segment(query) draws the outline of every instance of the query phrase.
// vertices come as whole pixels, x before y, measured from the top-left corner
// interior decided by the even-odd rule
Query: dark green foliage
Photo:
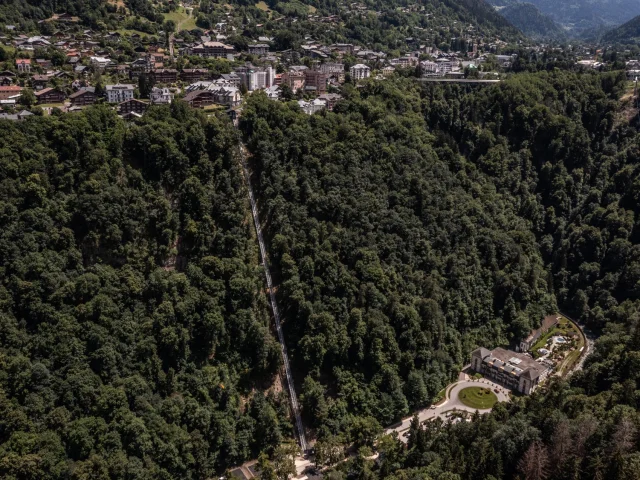
[[[286,398],[251,394],[253,383],[269,384],[279,365],[279,348],[269,331],[263,301],[258,295],[261,284],[241,177],[234,155],[236,137],[226,119],[206,119],[179,102],[167,107],[152,109],[137,125],[127,125],[106,107],[94,107],[80,114],[36,118],[20,123],[2,122],[0,141],[0,477],[28,479],[87,478],[206,478],[275,445],[292,430],[286,415]]]
[[[304,116],[292,105],[274,104],[256,96],[250,100],[241,125],[250,147],[274,264],[278,269],[286,332],[299,376],[304,378],[303,412],[324,439],[339,433],[358,446],[369,447],[380,425],[388,424],[403,414],[428,402],[476,345],[495,346],[525,334],[543,312],[558,306],[601,334],[584,370],[573,374],[569,383],[554,379],[549,389],[496,408],[491,415],[452,427],[436,423],[410,429],[408,452],[388,438],[376,444],[382,452],[376,465],[367,460],[367,449],[329,475],[336,479],[347,473],[354,478],[495,479],[533,478],[630,480],[637,478],[638,465],[640,305],[638,246],[640,133],[617,117],[617,100],[625,86],[623,73],[579,74],[556,72],[517,75],[497,86],[478,88],[451,85],[418,87],[406,80],[371,83],[356,91],[345,90],[346,100],[336,106],[336,112]],[[531,470],[533,464],[544,466],[541,477]]]
[[[453,371],[465,363],[469,349],[480,343],[506,343],[521,336],[547,312],[555,308],[530,222],[516,216],[518,207],[509,196],[502,195],[477,168],[427,131],[419,87],[407,79],[401,86],[386,83],[363,88],[361,94],[336,107],[337,113],[307,117],[294,106],[274,103],[261,96],[252,96],[242,118],[242,127],[249,139],[269,239],[272,259],[280,274],[279,294],[291,352],[300,373],[317,379],[304,381],[304,407],[310,422],[335,432],[348,428],[350,415],[373,415],[385,426],[407,414],[410,409],[426,405],[448,381]],[[325,406],[319,400],[322,390],[317,380],[338,395]]]

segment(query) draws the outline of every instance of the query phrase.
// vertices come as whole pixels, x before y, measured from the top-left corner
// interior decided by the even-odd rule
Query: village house
[[[344,65],[345,64],[339,63],[328,62],[320,64],[318,68],[320,72],[327,74],[329,76],[338,76],[342,75],[344,77],[345,70]]]
[[[0,113],[0,120],[4,119],[5,120],[15,121],[19,121],[24,119],[30,116],[34,115],[34,114],[26,110],[19,111],[21,112],[10,114],[12,113]]]
[[[526,355],[501,348],[497,348],[491,351],[482,347],[473,351],[471,355],[471,368],[475,371],[500,384],[527,395],[531,394],[537,387],[549,374],[549,368]]]
[[[222,58],[228,58],[229,55],[233,55],[235,51],[233,47],[219,42],[213,41],[209,41],[201,44],[197,46],[192,49],[192,54],[203,57]]]
[[[234,72],[228,74],[222,74],[214,81],[219,84],[224,84],[229,86],[233,86],[239,88],[241,83],[241,79],[239,75]]]
[[[437,63],[429,60],[420,62],[420,66],[421,70],[423,76],[436,76],[440,74],[440,69]]]
[[[45,88],[35,93],[36,98],[38,104],[48,104],[63,103],[66,98],[66,94],[60,90],[56,88]]]
[[[223,86],[217,88],[213,90],[214,98],[214,103],[231,107],[237,106],[241,103],[242,97],[240,92],[238,88],[234,87]]]
[[[137,59],[133,61],[130,65],[130,72],[131,78],[138,78],[141,74],[146,73],[150,73],[153,68],[154,64],[149,57],[145,56]]]
[[[20,96],[22,91],[22,87],[11,85],[9,86],[0,86],[0,100],[6,100],[15,97]]]
[[[31,77],[31,83],[33,88],[37,91],[41,90],[47,87],[47,85],[51,79],[51,76],[47,75],[40,75],[36,74]]]
[[[356,81],[364,79],[369,78],[371,73],[371,69],[367,66],[363,64],[355,64],[350,69],[350,73],[352,81]]]
[[[30,73],[31,71],[31,59],[16,59],[16,67],[18,72],[21,73]]]
[[[327,74],[323,73],[319,71],[311,70],[305,70],[304,74],[305,76],[305,92],[310,92],[318,94],[322,94],[326,93],[327,85]]]
[[[249,54],[258,55],[263,55],[268,54],[269,50],[269,45],[265,44],[255,44],[253,45],[249,45],[248,48],[248,52]]]
[[[392,66],[386,66],[380,71],[382,71],[382,75],[385,77],[389,77],[393,75],[395,71],[395,68]]]
[[[109,58],[96,56],[91,56],[90,59],[91,64],[94,68],[95,70],[102,71],[106,69],[109,65],[111,61]]]
[[[174,96],[172,92],[167,88],[160,88],[154,87],[150,94],[150,100],[152,104],[170,104],[172,101]]]
[[[105,90],[108,103],[121,103],[128,100],[133,99],[135,89],[134,85],[128,84],[117,84],[113,85],[106,85]]]
[[[309,102],[302,100],[298,100],[298,104],[302,110],[306,114],[311,115],[327,108],[327,104],[324,100],[314,99],[313,101]]]
[[[44,70],[45,69],[51,68],[53,66],[51,60],[47,59],[36,59],[35,62],[37,67],[38,67]]]
[[[214,93],[210,90],[195,90],[190,92],[185,96],[183,100],[187,103],[194,108],[202,108],[216,103]]]
[[[210,74],[207,69],[199,68],[194,69],[183,69],[180,75],[180,79],[185,82],[192,83],[197,81],[206,80],[210,79]]]
[[[334,93],[326,93],[320,96],[319,95],[318,100],[324,101],[326,104],[327,109],[331,111],[334,107],[337,102],[342,99],[342,96],[338,94]]]
[[[78,107],[94,104],[97,100],[94,87],[84,87],[75,92],[69,96],[69,101],[70,99],[72,105]]]
[[[148,107],[148,104],[139,100],[131,98],[131,99],[118,103],[117,110],[119,115],[125,115],[133,113],[140,115],[144,114],[144,113]]]
[[[282,85],[286,85],[294,92],[304,89],[305,83],[305,75],[304,71],[292,71],[286,72],[282,75]]]
[[[175,69],[153,69],[151,72],[151,76],[155,84],[156,83],[173,83],[177,82],[178,78],[178,71]]]
[[[352,55],[354,52],[354,46],[355,45],[351,44],[338,43],[330,46],[330,49],[334,51],[340,52],[340,53]]]

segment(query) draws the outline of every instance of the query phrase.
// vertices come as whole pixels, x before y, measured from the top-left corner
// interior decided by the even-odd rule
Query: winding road
[[[255,198],[252,187],[248,165],[246,159],[247,155],[245,146],[240,143],[240,155],[241,163],[248,191],[255,228],[261,256],[263,262],[268,292],[276,328],[278,338],[281,348],[286,378],[293,414],[294,415],[299,444],[303,452],[308,451],[308,446],[301,417],[300,409],[296,394],[287,350],[281,326],[281,320],[273,287],[269,264],[266,253],[266,249],[260,224]]]
[[[445,400],[434,408],[423,409],[415,413],[421,423],[425,421],[433,419],[437,417],[446,418],[447,413],[453,410],[474,413],[477,411],[481,414],[488,413],[492,409],[477,409],[464,405],[459,398],[459,393],[463,388],[483,386],[489,388],[493,391],[498,390],[496,394],[499,402],[509,402],[509,389],[485,379],[475,380],[464,380],[460,380],[448,386],[445,393]],[[387,429],[385,433],[389,434],[395,432],[401,434],[409,429],[413,417],[407,417],[399,424]],[[406,438],[400,435],[400,439],[406,443]]]
[[[447,413],[452,410],[472,412],[478,411],[480,414],[489,413],[491,409],[476,410],[461,403],[458,394],[462,389],[473,386],[486,386],[493,390],[497,389],[499,393],[496,393],[499,402],[509,402],[509,389],[508,389],[485,378],[477,380],[472,380],[465,374],[461,373],[460,379],[456,382],[446,387],[445,392],[445,399],[441,404],[416,412],[421,423],[437,417],[446,418]],[[568,374],[572,373],[583,368],[584,363],[588,356],[593,353],[594,348],[595,336],[582,325],[574,320],[562,314],[579,328],[585,339],[585,349],[576,364]],[[408,430],[413,417],[406,417],[399,425],[395,425],[384,432],[389,434],[395,432],[401,434]],[[400,439],[406,443],[406,438],[400,435]]]

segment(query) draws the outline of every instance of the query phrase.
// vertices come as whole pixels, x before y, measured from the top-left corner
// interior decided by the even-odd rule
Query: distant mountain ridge
[[[607,42],[634,43],[640,43],[640,15],[639,15],[622,25],[616,28],[611,30],[604,35],[603,40]]]
[[[530,3],[509,0],[507,3],[503,0],[503,5],[496,5],[496,10],[508,21],[528,37],[536,39],[551,39],[556,40],[565,38],[566,34],[563,28],[547,15],[541,12],[537,7]]]
[[[640,1],[636,0],[527,0],[532,4],[536,6],[541,12],[547,14],[556,22],[563,26],[573,35],[590,36],[594,34],[594,29],[600,29],[604,27],[613,27],[627,22],[634,17],[640,14]]]

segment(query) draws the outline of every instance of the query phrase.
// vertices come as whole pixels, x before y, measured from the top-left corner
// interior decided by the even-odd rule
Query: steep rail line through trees
[[[286,346],[281,326],[281,320],[273,288],[272,279],[261,228],[255,198],[253,191],[248,167],[246,157],[246,147],[241,143],[239,148],[240,152],[240,159],[247,186],[253,219],[260,251],[263,262],[269,297],[274,319],[278,338],[281,348],[286,378],[293,414],[294,415],[299,444],[303,452],[308,451],[308,446],[305,435],[301,417],[300,409],[296,394]]]

